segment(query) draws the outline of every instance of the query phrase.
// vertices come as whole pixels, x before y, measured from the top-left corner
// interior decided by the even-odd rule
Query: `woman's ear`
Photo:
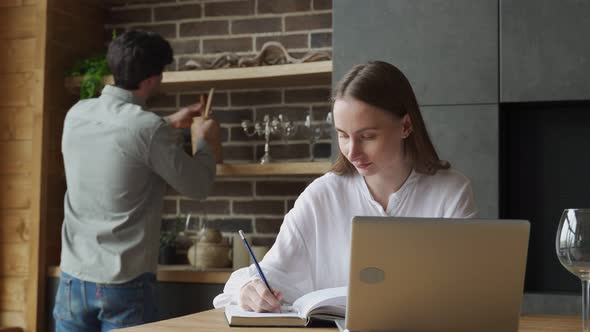
[[[410,117],[409,114],[406,114],[402,117],[401,122],[401,127],[402,131],[401,134],[402,138],[406,138],[412,133],[413,129],[412,122]]]

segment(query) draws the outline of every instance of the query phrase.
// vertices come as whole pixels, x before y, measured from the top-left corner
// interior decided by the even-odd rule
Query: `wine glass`
[[[556,251],[560,262],[567,270],[581,279],[582,285],[582,308],[583,332],[590,332],[590,233],[590,209],[565,209],[561,217],[556,237]]]
[[[187,253],[189,261],[196,262],[197,257],[196,250],[197,246],[200,227],[199,218],[191,218],[191,213],[189,213],[186,220],[184,234],[187,238],[191,240],[192,244],[189,248]],[[191,269],[195,267],[196,263],[191,263],[190,266]]]

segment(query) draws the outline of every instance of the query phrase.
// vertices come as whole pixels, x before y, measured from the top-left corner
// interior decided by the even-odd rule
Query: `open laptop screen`
[[[517,331],[522,298],[530,224],[523,220],[484,220],[378,217],[359,217],[353,219],[351,252],[350,279],[346,320],[346,327],[351,331],[377,331],[381,330],[414,331],[476,331],[480,332]]]

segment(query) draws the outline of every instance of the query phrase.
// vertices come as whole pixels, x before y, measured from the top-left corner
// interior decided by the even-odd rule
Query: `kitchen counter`
[[[199,270],[189,265],[158,265],[157,280],[163,282],[176,282],[193,283],[216,284],[225,284],[229,277],[233,271],[231,268],[215,269]],[[48,277],[58,278],[60,275],[60,270],[59,266],[50,266],[47,272]]]

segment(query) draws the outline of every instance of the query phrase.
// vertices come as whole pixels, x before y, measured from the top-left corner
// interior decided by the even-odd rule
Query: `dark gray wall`
[[[333,2],[333,17],[334,83],[355,64],[377,59],[392,63],[404,72],[413,86],[420,104],[423,112],[432,139],[442,158],[447,160],[472,180],[475,194],[481,217],[498,217],[498,211],[498,5],[497,0],[437,0],[390,1],[374,0],[363,1],[361,6],[357,0],[338,0]],[[332,144],[335,150],[338,144]]]
[[[425,106],[421,107],[422,114],[434,144],[441,158],[449,160],[452,166],[460,170],[473,181],[473,187],[481,217],[497,217],[499,188],[498,177],[499,144],[497,139],[498,133],[498,106],[493,104],[465,105]]]
[[[338,79],[354,64],[378,59],[388,61],[402,70],[410,80],[421,105],[443,105],[497,103],[498,99],[498,6],[496,0],[440,0],[394,1],[372,0],[363,1],[361,6],[357,0],[336,0],[333,6],[333,26],[334,78]]]
[[[477,202],[483,217],[497,217],[499,204],[499,120],[500,110],[506,110],[507,102],[553,101],[566,100],[590,100],[590,44],[587,37],[590,26],[590,2],[575,0],[556,1],[552,0],[368,0],[360,2],[353,0],[335,0],[333,4],[333,40],[334,64],[333,85],[352,65],[376,59],[387,61],[397,66],[407,75],[415,90],[428,128],[440,155],[472,179]],[[563,294],[524,294],[522,313],[551,314],[580,314],[580,296]]]
[[[573,100],[590,100],[590,42],[588,37],[590,30],[590,1],[570,0],[500,0],[501,40],[501,102]]]

